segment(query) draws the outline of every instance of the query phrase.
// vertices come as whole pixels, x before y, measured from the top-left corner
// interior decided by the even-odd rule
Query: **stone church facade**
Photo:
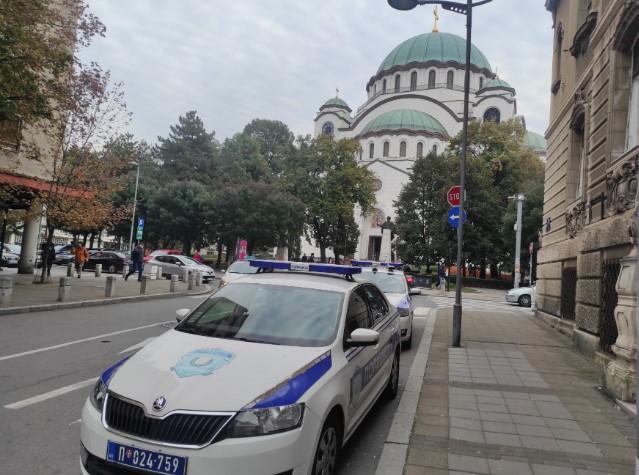
[[[546,7],[553,16],[554,32],[550,119],[546,137],[548,143],[545,179],[544,224],[540,232],[541,246],[538,255],[537,315],[572,336],[576,347],[600,363],[604,383],[615,396],[627,400],[635,399],[635,361],[636,351],[635,322],[636,306],[635,249],[636,232],[632,232],[637,206],[637,172],[639,163],[639,2],[619,0],[546,0]]]

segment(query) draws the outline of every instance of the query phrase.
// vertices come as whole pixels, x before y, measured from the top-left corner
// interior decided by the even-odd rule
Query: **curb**
[[[180,292],[129,296],[68,302],[63,302],[51,304],[38,304],[29,306],[0,308],[0,316],[38,312],[87,307],[150,300],[175,297],[194,296],[206,294],[216,290],[207,284],[206,289],[194,292],[184,291]]]

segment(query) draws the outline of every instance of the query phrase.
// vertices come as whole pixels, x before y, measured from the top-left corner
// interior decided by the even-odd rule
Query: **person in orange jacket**
[[[88,252],[86,248],[80,244],[77,244],[74,249],[74,258],[75,266],[77,274],[77,278],[81,278],[82,269],[89,256]]]

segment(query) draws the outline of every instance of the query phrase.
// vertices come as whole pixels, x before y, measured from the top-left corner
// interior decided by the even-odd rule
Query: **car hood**
[[[255,274],[250,274],[236,273],[226,272],[222,277],[222,281],[227,283],[230,282],[235,281],[248,275],[253,275]]]
[[[202,264],[187,264],[185,267],[188,269],[192,269],[200,271],[213,272],[212,268],[206,265]]]
[[[331,367],[330,351],[325,347],[296,347],[273,345],[214,338],[170,330],[150,343],[124,363],[115,373],[108,385],[109,391],[143,404],[149,414],[154,400],[161,396],[166,397],[167,403],[163,411],[153,413],[160,415],[176,410],[225,411],[236,411],[253,404],[266,404],[273,399],[282,404],[294,403],[304,392],[300,392],[300,384],[309,386],[309,382],[315,382]],[[303,378],[300,383],[299,377],[312,373],[312,378]],[[317,371],[317,364],[323,365],[324,373]]]
[[[519,287],[521,288],[512,289],[507,292],[508,295],[515,295],[530,294],[533,290],[529,287]]]
[[[410,306],[410,299],[406,293],[384,293],[390,303],[397,308],[406,308]]]

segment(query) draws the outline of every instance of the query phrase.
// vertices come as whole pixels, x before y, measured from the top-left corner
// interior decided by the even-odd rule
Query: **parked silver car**
[[[214,271],[211,267],[199,263],[188,256],[178,255],[170,255],[156,255],[145,264],[146,269],[145,270],[147,273],[151,266],[157,266],[161,267],[162,276],[167,277],[173,274],[181,275],[185,270],[197,271],[201,272],[203,282],[211,282],[215,277]]]
[[[510,303],[516,303],[523,307],[531,307],[533,299],[534,291],[534,287],[526,286],[512,289],[507,292],[505,296],[506,301]]]

